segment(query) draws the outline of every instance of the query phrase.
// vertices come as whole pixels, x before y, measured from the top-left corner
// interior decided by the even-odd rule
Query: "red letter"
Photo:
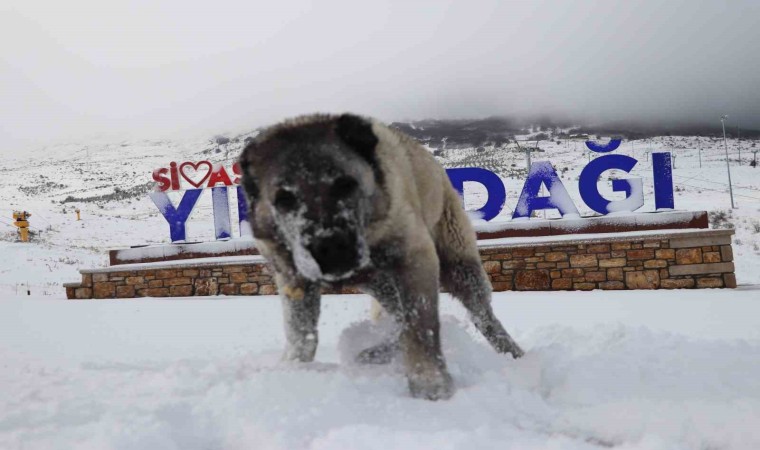
[[[171,186],[173,190],[178,190],[180,189],[180,185],[178,173],[177,164],[176,162],[172,162],[170,163],[171,171]]]
[[[170,171],[166,168],[161,168],[153,171],[153,175],[152,173],[153,180],[157,182],[156,190],[161,192],[165,191],[170,188],[171,184],[171,180],[164,175]]]
[[[218,163],[209,177],[209,181],[207,187],[212,188],[218,183],[222,183],[226,186],[233,185],[223,165]]]

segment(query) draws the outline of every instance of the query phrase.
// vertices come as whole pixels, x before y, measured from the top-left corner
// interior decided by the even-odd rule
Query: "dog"
[[[411,396],[433,400],[448,399],[455,391],[441,351],[438,299],[441,286],[464,304],[474,324],[496,351],[518,357],[524,354],[493,313],[491,306],[491,285],[481,263],[476,244],[476,236],[459,198],[442,167],[425,148],[408,136],[373,119],[351,114],[334,115],[316,114],[288,120],[265,129],[244,147],[240,157],[241,181],[249,205],[251,229],[260,252],[274,268],[276,283],[282,299],[287,344],[284,356],[286,360],[312,362],[317,350],[321,287],[355,286],[374,297],[401,326],[396,345],[388,344],[362,352],[364,359],[385,359],[393,347],[402,351]]]

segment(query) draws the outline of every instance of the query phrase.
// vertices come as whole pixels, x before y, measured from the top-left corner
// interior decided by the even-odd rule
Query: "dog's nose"
[[[358,264],[358,255],[356,238],[348,234],[341,233],[327,237],[318,239],[311,245],[309,249],[320,268],[323,274],[342,275],[354,269]]]

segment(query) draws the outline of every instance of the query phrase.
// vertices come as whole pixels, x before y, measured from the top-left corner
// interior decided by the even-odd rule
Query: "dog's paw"
[[[317,350],[317,338],[312,334],[308,334],[303,340],[293,343],[289,343],[286,347],[282,358],[284,361],[309,362],[313,361]]]
[[[355,359],[356,362],[360,364],[389,364],[400,351],[400,347],[397,341],[385,342],[368,348],[360,352]]]
[[[452,378],[447,371],[443,370],[439,372],[424,375],[420,374],[409,377],[409,387],[412,397],[434,401],[439,400],[446,400],[450,398],[454,395],[455,391]]]
[[[516,342],[508,335],[503,335],[497,337],[494,341],[493,345],[496,351],[500,353],[505,353],[511,354],[513,358],[517,359],[524,356],[524,352]]]

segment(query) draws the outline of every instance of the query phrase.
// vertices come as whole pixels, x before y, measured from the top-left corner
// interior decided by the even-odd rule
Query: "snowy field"
[[[13,157],[3,156],[0,169],[0,248],[8,261],[0,264],[0,292],[23,292],[27,284],[33,294],[62,297],[62,283],[79,280],[77,269],[106,266],[108,249],[142,244],[170,242],[168,225],[146,194],[119,199],[117,194],[150,183],[153,169],[168,167],[170,162],[210,160],[230,168],[249,133],[239,135],[229,144],[220,148],[206,141],[139,141],[74,143],[43,148]],[[718,218],[712,226],[734,228],[736,232],[733,243],[738,284],[760,284],[760,169],[748,166],[758,141],[729,139],[734,195],[737,208],[732,210],[730,205],[722,139],[674,136],[626,142],[614,154],[626,154],[639,160],[630,176],[643,178],[645,203],[640,212],[654,211],[651,160],[648,154],[654,151],[670,151],[676,155],[674,173],[676,210],[706,210]],[[508,220],[519,196],[524,179],[525,155],[509,148],[489,149],[482,155],[474,149],[448,150],[441,161],[449,167],[474,165],[495,170],[503,166],[516,171],[513,176],[503,178],[507,192],[506,205],[497,220]],[[579,173],[593,155],[579,141],[541,141],[542,152],[534,153],[533,160],[552,161],[580,212],[585,215],[592,213],[581,201],[577,181]],[[188,222],[188,241],[208,241],[213,239],[214,230],[210,192],[204,192]],[[12,210],[31,211],[32,245],[15,244],[16,229],[11,225]],[[485,202],[483,189],[475,183],[465,183],[467,208],[477,208]],[[237,236],[235,192],[230,192],[233,236]],[[611,193],[608,181],[602,181],[599,188],[611,199],[618,199],[622,193]],[[173,192],[168,195],[177,205],[181,195]],[[83,221],[76,221],[74,211],[78,207]],[[557,216],[551,210],[546,217]]]
[[[317,363],[301,365],[279,363],[283,337],[279,302],[274,297],[66,301],[62,283],[80,280],[78,269],[106,266],[106,249],[139,244],[168,242],[168,226],[146,195],[118,198],[118,192],[147,184],[152,170],[176,161],[212,160],[229,166],[239,151],[243,136],[218,152],[209,142],[135,141],[59,145],[2,160],[0,167],[0,325],[0,449],[410,449],[688,449],[711,450],[760,448],[760,221],[760,170],[748,166],[754,141],[729,141],[737,209],[730,209],[721,141],[709,138],[665,137],[625,144],[620,151],[640,160],[632,175],[644,178],[645,212],[654,209],[648,152],[667,150],[677,154],[674,172],[676,209],[711,211],[714,227],[733,227],[738,289],[639,292],[501,293],[493,301],[498,315],[528,353],[517,361],[493,353],[468,323],[462,309],[445,296],[442,303],[444,351],[459,391],[450,401],[433,403],[410,398],[399,366],[360,367],[351,363],[352,352],[377,337],[378,329],[367,323],[369,299],[361,295],[325,298]],[[581,213],[589,213],[578,196],[577,175],[591,156],[578,142],[541,142],[542,152],[533,158],[552,160]],[[210,195],[204,194],[191,218],[188,240],[208,241],[213,235]],[[15,243],[15,230],[10,224],[14,208],[31,211],[33,243]],[[500,220],[507,220],[523,186],[521,177],[505,178],[508,200]],[[487,148],[502,166],[524,168],[524,154]],[[446,154],[443,162],[452,167],[477,151],[467,149]],[[466,186],[467,207],[477,207],[483,200],[477,186]],[[75,221],[74,208],[81,208],[83,221]]]
[[[444,297],[443,346],[458,392],[449,402],[430,402],[410,398],[399,365],[362,367],[351,364],[352,350],[371,342],[377,331],[367,322],[369,299],[363,296],[329,296],[324,301],[317,361],[310,364],[286,364],[278,361],[283,344],[279,303],[275,297],[67,302],[38,297],[7,298],[0,302],[0,448],[5,449],[437,449],[760,449],[760,291],[743,288],[732,291],[639,292],[515,293],[498,294],[494,301],[497,314],[528,353],[520,361],[495,354],[466,319],[462,307]]]

